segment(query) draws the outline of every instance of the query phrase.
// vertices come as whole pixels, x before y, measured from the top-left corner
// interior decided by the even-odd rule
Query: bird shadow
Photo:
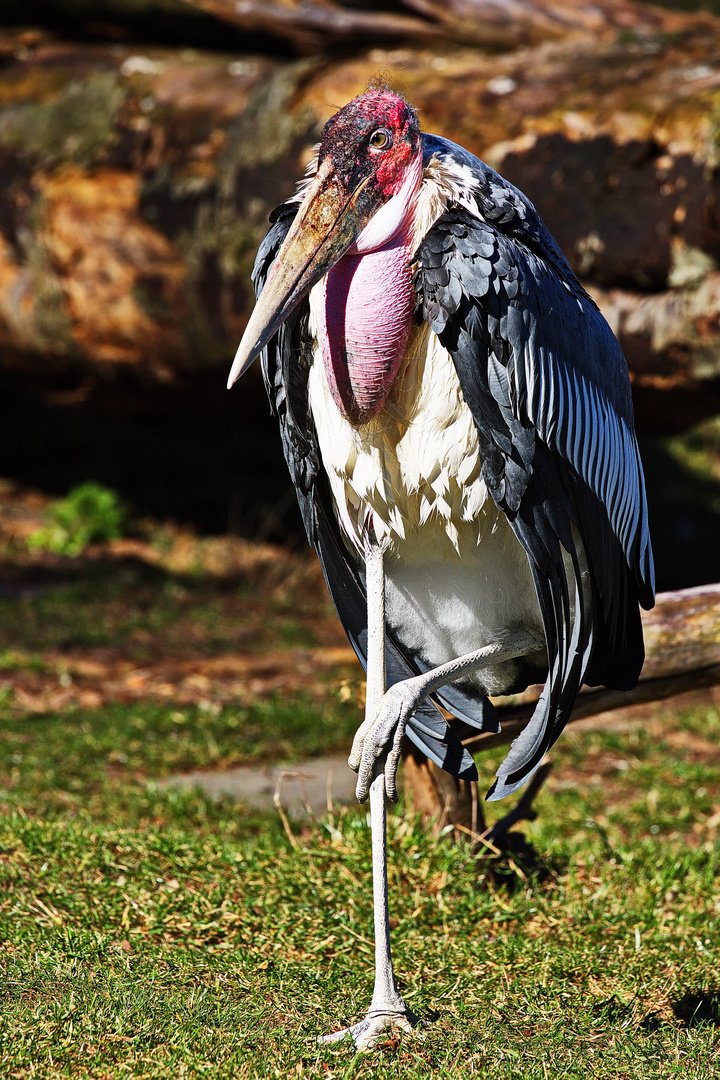
[[[645,1034],[653,1034],[663,1031],[682,1029],[691,1030],[697,1027],[706,1026],[720,1028],[720,990],[695,990],[687,992],[681,997],[671,1001],[670,1006],[676,1022],[675,1025],[663,1018],[659,1011],[654,1010],[645,1015],[638,1025],[640,1031]]]
[[[637,1024],[637,1030],[646,1035],[675,1031],[679,1029],[690,1030],[700,1026],[720,1027],[720,990],[692,990],[669,1002],[676,1023],[671,1021],[658,1010],[649,1011]],[[613,1024],[625,1023],[633,1014],[633,1004],[621,1001],[615,994],[609,998],[595,1003],[592,1007],[592,1015]]]
[[[593,1018],[602,1019],[612,1024],[624,1022],[632,1011],[632,1006],[625,1003],[620,1000],[614,993],[609,998],[598,1001],[592,1005],[591,1011]],[[639,1024],[642,1027],[644,1020]]]
[[[567,868],[568,861],[566,857],[556,855],[550,856],[540,854],[522,831],[511,830],[494,839],[490,848],[479,845],[476,857],[477,867],[481,881],[486,885],[505,888],[510,894],[527,887],[529,882],[536,886],[555,882]]]
[[[692,991],[685,993],[683,997],[671,1002],[671,1008],[676,1019],[685,1028],[690,1029],[702,1024],[706,1024],[715,1027],[720,1027],[720,990],[716,989],[708,991]]]

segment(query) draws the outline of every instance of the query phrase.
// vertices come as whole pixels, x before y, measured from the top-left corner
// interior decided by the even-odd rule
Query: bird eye
[[[390,144],[391,138],[390,133],[384,129],[377,129],[371,136],[369,141],[372,148],[377,149],[384,149]]]

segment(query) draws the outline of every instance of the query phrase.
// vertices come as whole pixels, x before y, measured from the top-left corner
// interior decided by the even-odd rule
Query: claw
[[[391,749],[387,756],[384,767],[386,796],[395,804],[398,800],[396,780],[401,753],[402,739],[404,735],[406,724],[400,721],[397,726],[393,740],[393,744]]]
[[[355,792],[357,801],[362,804],[367,800],[369,789],[369,784],[363,779],[359,777],[356,786],[356,790]]]
[[[401,742],[409,719],[418,703],[413,695],[407,692],[407,684],[397,684],[385,693],[377,718],[371,722],[366,719],[356,733],[349,759],[349,766],[359,773],[355,793],[359,802],[365,802],[380,758],[387,755],[383,765],[387,795],[393,802],[397,801],[396,775],[400,757]]]
[[[317,1042],[321,1045],[333,1044],[350,1037],[358,1050],[371,1050],[387,1033],[419,1034],[418,1028],[422,1029],[427,1024],[408,1009],[403,1012],[390,1010],[373,1014],[372,1008],[361,1022],[344,1029],[318,1038]]]
[[[351,751],[348,760],[349,767],[354,771],[358,771],[360,765],[362,754],[364,741],[367,733],[373,725],[374,719],[366,717],[355,734]]]

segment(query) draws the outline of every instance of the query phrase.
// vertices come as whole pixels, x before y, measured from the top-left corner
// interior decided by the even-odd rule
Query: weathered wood
[[[191,45],[198,47],[227,47],[232,32],[227,24],[213,18],[191,0],[39,0],[30,5],[24,0],[3,0],[0,4],[0,22],[7,27],[18,26],[27,34],[28,27],[46,27],[59,32],[63,38],[98,39],[123,42],[132,40],[164,42],[168,44]]]
[[[579,697],[569,723],[623,708],[661,701],[691,691],[720,685],[720,664],[714,664],[705,668],[654,679],[641,680],[635,690],[627,692],[597,689],[583,691]],[[534,702],[529,701],[516,706],[500,706],[499,711],[503,730],[499,734],[488,735],[474,734],[463,739],[464,743],[473,753],[508,744],[520,733],[532,715]]]
[[[692,690],[720,685],[720,583],[679,591],[659,594],[654,610],[642,613],[646,651],[646,660],[637,689],[623,692],[599,688],[586,688],[579,695],[570,722],[618,709],[662,700]],[[528,689],[520,701],[495,700],[503,730],[497,734],[478,734],[463,726],[464,745],[474,753],[509,743],[518,735],[531,716],[539,694],[540,687]],[[441,811],[438,804],[432,809],[425,793],[424,812],[436,816]]]
[[[354,47],[360,42],[428,42],[447,38],[448,34],[434,21],[395,11],[363,10],[338,3],[307,0],[300,4],[280,0],[192,0],[196,6],[233,26],[246,31],[268,33],[288,40],[301,52],[316,51],[340,43],[351,43]]]
[[[589,291],[603,312],[620,342],[629,363],[638,429],[647,434],[663,434],[686,429],[699,419],[720,413],[720,378],[717,373],[720,366],[720,273],[714,270],[715,258],[704,260],[702,249],[687,249],[689,275],[693,270],[700,275],[693,281],[690,277],[685,288],[678,287],[651,294],[618,289],[601,289],[589,284]],[[703,370],[711,377],[703,377]]]
[[[0,343],[4,367],[67,365],[112,373],[112,367],[131,367],[162,380],[225,361],[252,305],[248,279],[257,240],[273,203],[283,198],[293,186],[287,168],[302,169],[300,158],[314,136],[312,113],[287,110],[304,66],[285,68],[261,56],[233,65],[231,58],[154,49],[138,53],[126,48],[72,45],[42,40],[5,68],[0,88]]]
[[[628,354],[638,396],[639,426],[668,430],[717,411],[720,399],[720,193],[716,172],[715,103],[720,80],[720,29],[688,23],[681,36],[622,42],[579,38],[499,56],[463,48],[379,50],[335,61],[308,59],[290,63],[259,56],[233,57],[173,50],[61,43],[41,34],[0,35],[5,64],[0,85],[0,367],[47,379],[62,370],[112,380],[117,369],[166,382],[217,366],[219,380],[241,334],[252,302],[248,270],[271,208],[290,193],[328,116],[380,71],[421,108],[424,126],[461,142],[496,165],[530,194],[616,327]],[[241,394],[262,392],[252,377]]]
[[[371,10],[333,0],[258,0],[189,0],[196,6],[233,26],[250,32],[272,34],[286,39],[302,50],[324,48],[341,43],[356,45],[362,41],[420,43],[434,47],[453,41],[507,48],[584,32],[595,35],[613,30],[670,33],[688,25],[687,16],[627,0],[598,0],[590,6],[569,0],[526,0],[521,4],[492,0],[400,0],[406,12],[397,12],[397,5],[388,5],[389,10],[382,10],[382,4],[373,5]]]
[[[455,778],[439,768],[415,747],[409,744],[403,754],[402,782],[404,794],[410,810],[420,814],[431,826],[434,835],[438,835],[447,825],[459,826],[476,834],[484,831],[485,823],[482,805],[478,799],[477,784]]]
[[[582,33],[596,35],[620,31],[640,33],[673,33],[688,26],[688,15],[628,0],[597,0],[592,5],[570,0],[523,0],[522,4],[508,0],[398,0],[394,3],[347,3],[339,0],[133,0],[45,0],[35,19],[65,20],[71,31],[111,37],[162,40],[162,26],[168,27],[166,41],[223,45],[222,35],[234,31],[241,35],[285,44],[287,48],[305,54],[342,46],[353,50],[368,44],[383,45],[411,44],[434,47],[456,42],[505,48]],[[12,19],[27,22],[27,13],[18,0],[4,0],[7,7],[16,9]],[[704,21],[703,14],[690,17],[695,23]]]

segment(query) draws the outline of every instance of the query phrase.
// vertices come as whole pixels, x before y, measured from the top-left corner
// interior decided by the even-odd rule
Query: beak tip
[[[254,353],[247,354],[244,348],[244,338],[235,355],[229,374],[227,382],[227,389],[230,390],[240,377],[250,365],[254,357]]]

